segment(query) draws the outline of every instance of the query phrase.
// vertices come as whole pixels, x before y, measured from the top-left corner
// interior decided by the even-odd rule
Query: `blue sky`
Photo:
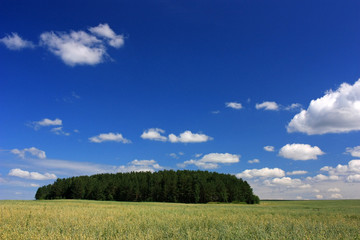
[[[360,31],[359,2],[353,1],[179,1],[18,1],[3,0],[0,5],[0,199],[33,199],[38,186],[50,183],[59,178],[104,172],[155,171],[166,169],[199,169],[233,174],[248,181],[261,199],[319,199],[360,198],[360,80]]]

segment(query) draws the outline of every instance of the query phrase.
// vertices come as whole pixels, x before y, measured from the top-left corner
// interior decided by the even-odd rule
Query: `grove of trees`
[[[150,172],[137,172],[110,174],[100,174],[89,176],[81,176],[61,179],[57,179],[54,183],[39,188],[36,193],[35,199],[79,199],[100,200],[123,201],[140,201],[163,202],[194,203],[221,202],[245,202],[250,204],[259,203],[259,197],[253,194],[252,188],[247,182],[237,178],[233,175],[216,173],[217,172],[180,170],[176,171],[170,170],[165,170],[152,173]]]

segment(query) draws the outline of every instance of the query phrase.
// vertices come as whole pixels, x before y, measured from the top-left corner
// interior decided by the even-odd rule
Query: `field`
[[[316,201],[264,201],[257,205],[233,204],[189,204],[155,203],[110,202],[71,200],[51,200],[47,201],[0,201],[0,239],[140,239],[360,239],[360,200]]]

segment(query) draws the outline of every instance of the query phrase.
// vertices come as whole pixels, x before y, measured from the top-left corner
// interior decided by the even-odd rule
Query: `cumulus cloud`
[[[94,34],[100,37],[104,37],[104,38],[108,39],[108,44],[113,47],[118,48],[119,48],[124,45],[124,36],[122,35],[118,35],[110,28],[108,24],[104,23],[106,24],[99,24],[98,26],[89,28],[89,31]]]
[[[27,179],[36,180],[48,180],[55,179],[58,177],[54,174],[47,173],[43,174],[36,172],[30,172],[22,170],[18,168],[15,169],[11,169],[9,173],[8,174],[9,176],[13,176]]]
[[[159,141],[167,141],[167,137],[160,135],[165,132],[165,131],[159,128],[150,128],[142,133],[141,138],[144,139]]]
[[[266,101],[260,104],[256,104],[255,108],[258,109],[270,110],[275,111],[279,110],[279,106],[276,102]]]
[[[351,147],[346,148],[346,152],[351,154],[351,156],[356,157],[360,157],[360,146],[355,146],[357,147],[349,148]]]
[[[341,190],[340,189],[335,187],[336,188],[330,188],[329,187],[328,192],[340,192]]]
[[[326,153],[322,152],[320,148],[316,146],[312,147],[311,145],[307,144],[287,144],[281,148],[279,152],[279,156],[290,159],[295,160],[312,160],[310,159],[316,160],[318,156],[325,154]]]
[[[336,199],[342,199],[343,197],[341,194],[337,193],[333,194],[331,194],[331,198]]]
[[[72,66],[79,65],[95,65],[102,62],[106,54],[106,50],[101,40],[83,31],[71,31],[70,33],[60,32],[62,33],[49,32],[45,32],[40,35],[41,43],[44,46],[48,48],[48,50],[63,60],[65,64]]]
[[[193,133],[189,130],[185,131],[178,136],[174,134],[169,134],[168,137],[161,135],[166,132],[165,131],[159,128],[151,128],[147,130],[146,130],[142,133],[141,138],[150,140],[161,141],[166,142],[164,141],[169,141],[173,143],[179,143],[177,142],[186,143],[193,143],[206,142],[212,140],[213,138],[204,134],[198,133]]]
[[[99,143],[109,141],[119,142],[126,143],[131,143],[131,141],[123,137],[121,133],[115,133],[109,132],[111,133],[103,133],[96,136],[94,136],[89,138],[89,141],[95,143]]]
[[[281,178],[275,178],[271,180],[265,180],[264,183],[265,185],[272,186],[277,186],[279,185],[289,187],[297,187],[301,185],[302,183],[303,182],[299,179],[293,179],[289,177],[283,177]]]
[[[16,149],[12,149],[11,152],[12,153],[19,156],[19,157],[24,159],[26,154],[27,153],[31,154],[31,155],[41,159],[45,159],[46,157],[46,156],[45,152],[41,150],[34,147],[30,147],[32,148],[26,148],[22,150]]]
[[[3,43],[8,49],[13,50],[20,50],[26,48],[33,48],[35,47],[33,43],[30,41],[25,40],[20,37],[17,33],[13,33],[10,35],[8,35],[0,39],[0,43]]]
[[[334,168],[330,166],[325,166],[319,170],[324,171],[325,171],[329,173],[329,175],[335,175],[333,176],[343,175],[360,174],[360,160],[350,160],[347,165],[343,165],[339,164]]]
[[[299,113],[295,115],[288,125],[286,130],[289,132],[302,132],[311,135],[315,134],[338,133],[343,133],[360,130],[360,79],[352,85],[344,83],[335,91],[330,90],[322,97],[311,101],[307,110],[303,110]]]
[[[229,164],[236,163],[240,161],[240,155],[238,155],[227,153],[211,153],[203,156],[201,159],[197,160],[193,160],[193,159],[186,161],[182,164],[177,165],[180,167],[184,167],[187,165],[194,165],[198,167],[198,168],[207,169],[215,169],[219,167],[219,164]]]
[[[303,175],[309,173],[307,171],[299,170],[296,171],[288,172],[287,171],[286,175]]]
[[[98,26],[89,28],[90,33],[83,31],[57,32],[45,32],[40,35],[41,45],[47,48],[51,52],[60,58],[66,64],[71,66],[80,65],[95,65],[101,63],[108,56],[106,48],[106,42],[113,47],[118,48],[124,45],[124,39],[123,35],[118,35],[106,24],[99,24]]]
[[[58,126],[62,126],[62,120],[57,118],[53,120],[46,118],[43,119],[39,121],[34,121],[29,125],[31,126],[36,130],[40,129],[41,127]]]
[[[264,150],[270,152],[274,152],[275,151],[274,146],[266,146],[265,145]]]
[[[111,59],[107,52],[107,45],[118,49],[124,45],[124,36],[115,33],[106,22],[97,26],[88,28],[88,31],[78,30],[80,31],[58,32],[53,31],[43,32],[40,36],[40,41],[39,46],[43,47],[61,59],[66,64],[70,66],[81,65],[95,65],[103,62],[106,58]],[[12,33],[12,35],[8,35],[0,40],[5,46],[12,50],[19,50],[25,48],[33,48],[34,44],[30,41],[24,40],[16,33]]]
[[[285,172],[281,169],[277,168],[272,168],[272,169],[265,167],[267,168],[257,169],[249,169],[245,170],[241,173],[236,174],[236,177],[239,178],[250,178],[248,179],[260,177],[261,178],[283,177],[285,176]]]
[[[327,166],[325,166],[319,170],[323,171],[328,172],[329,176],[327,176],[321,174],[319,175],[326,176],[321,178],[325,180],[327,179],[325,177],[335,179],[335,178],[339,179],[340,177],[346,181],[349,182],[360,182],[360,160],[351,160],[347,165],[343,165],[339,164],[335,167]]]
[[[340,179],[338,176],[334,175],[327,176],[322,174],[319,174],[314,177],[307,177],[306,179],[310,181],[336,181]]]
[[[248,160],[248,163],[253,164],[254,163],[258,163],[261,161],[258,159],[254,159],[252,160]]]
[[[318,194],[317,196],[316,194],[316,199],[323,199],[323,195]]]
[[[192,132],[188,130],[178,135],[180,136],[173,135],[175,134],[170,134],[168,137],[169,141],[173,143],[181,142],[182,143],[195,143],[206,142],[212,140],[213,138],[204,134],[196,133],[192,133]]]
[[[233,102],[227,102],[226,104],[225,102],[226,107],[232,108],[235,109],[242,109],[243,107],[241,103]]]
[[[346,179],[346,181],[351,182],[360,182],[360,174],[351,174],[353,175],[349,175]]]

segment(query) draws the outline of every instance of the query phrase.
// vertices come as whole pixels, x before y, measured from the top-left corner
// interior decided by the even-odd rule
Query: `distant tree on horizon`
[[[227,174],[221,174],[216,172],[200,171],[180,170],[176,171],[170,170],[164,170],[152,173],[150,172],[136,172],[109,174],[98,174],[90,176],[81,176],[68,178],[58,179],[52,184],[44,186],[38,188],[35,197],[37,200],[42,199],[80,199],[97,200],[151,202],[199,203],[216,202],[245,202],[249,204],[260,203],[259,197],[253,194],[253,190],[247,182],[237,178],[233,175]]]

